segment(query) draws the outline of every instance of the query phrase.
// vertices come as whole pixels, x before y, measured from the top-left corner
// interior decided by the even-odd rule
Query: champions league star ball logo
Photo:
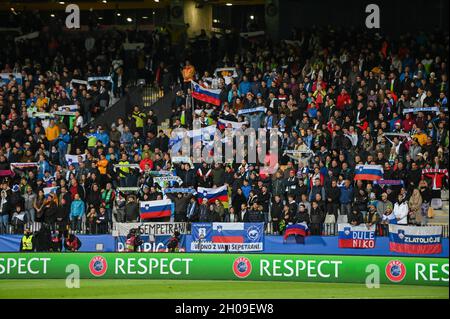
[[[406,275],[406,270],[405,265],[401,262],[397,260],[395,260],[389,262],[386,267],[386,275],[390,281],[395,282],[399,282],[403,280]]]
[[[106,259],[101,256],[96,256],[92,258],[89,264],[89,269],[92,275],[96,276],[97,277],[103,276],[106,273],[107,269],[107,264]]]
[[[243,257],[239,257],[234,261],[233,266],[233,271],[235,275],[239,278],[244,278],[250,275],[252,268],[251,262],[247,258]]]

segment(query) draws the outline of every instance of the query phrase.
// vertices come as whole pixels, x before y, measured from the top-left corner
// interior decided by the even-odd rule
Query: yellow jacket
[[[48,141],[52,141],[56,139],[59,136],[60,132],[59,127],[56,125],[52,127],[47,127],[46,132],[46,134],[45,134]]]

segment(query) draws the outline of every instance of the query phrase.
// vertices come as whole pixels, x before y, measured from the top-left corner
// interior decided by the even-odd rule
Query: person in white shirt
[[[81,128],[83,127],[84,122],[83,117],[79,111],[76,111],[75,114],[75,126],[77,126]]]
[[[400,194],[398,196],[398,200],[394,205],[393,213],[397,221],[397,224],[402,225],[407,225],[408,223],[407,217],[409,211],[408,204],[404,195]]]

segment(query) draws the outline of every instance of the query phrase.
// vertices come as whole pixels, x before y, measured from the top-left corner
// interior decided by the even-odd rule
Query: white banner
[[[112,228],[117,232],[113,232],[115,236],[126,236],[131,229],[139,229],[141,235],[154,235],[156,236],[161,235],[172,235],[176,231],[180,232],[180,234],[188,234],[188,224],[179,222],[169,222],[153,223],[115,223]]]
[[[37,32],[33,32],[20,36],[14,38],[15,42],[20,42],[18,41],[33,39],[38,37],[39,35],[39,31],[35,31]]]

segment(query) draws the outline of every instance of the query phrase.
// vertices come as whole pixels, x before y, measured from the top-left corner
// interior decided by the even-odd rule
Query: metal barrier
[[[310,235],[315,236],[338,236],[338,223],[326,223],[322,224],[309,224]],[[112,224],[108,225],[106,229],[102,229],[98,224],[94,223],[91,224],[85,221],[81,221],[80,228],[75,231],[81,234],[110,234],[114,228]],[[22,234],[25,228],[29,228],[33,232],[37,231],[41,228],[43,223],[37,222],[31,223],[31,222],[24,225],[17,225],[9,224],[6,231],[2,233],[0,227],[0,234]],[[376,236],[381,237],[389,237],[389,225],[383,224],[378,224],[376,228]],[[52,224],[46,224],[52,229],[65,229],[68,225],[72,230],[72,223],[61,222]],[[437,224],[430,223],[426,226],[442,226],[442,238],[449,238],[449,225]],[[265,229],[265,235],[279,235],[273,232],[272,223],[267,223]],[[188,223],[188,234],[190,234],[190,223]],[[416,227],[422,227],[421,225]]]
[[[144,109],[151,106],[155,103],[161,98],[164,97],[164,92],[160,88],[148,85],[143,87],[142,96]]]
[[[428,223],[427,227],[428,226],[441,226],[442,228],[442,237],[445,238],[449,238],[449,225],[447,224],[442,224]]]
[[[2,232],[0,227],[0,235],[5,234],[16,234],[20,235],[24,233],[24,229],[28,228],[31,232],[35,232],[40,230],[43,225],[47,226],[52,230],[64,230],[69,228],[75,231],[79,234],[87,235],[106,234],[110,234],[112,230],[112,224],[105,227],[95,223],[90,223],[82,221],[78,227],[73,228],[71,222],[57,222],[50,224],[38,222],[31,222],[24,224],[9,224],[6,230],[6,232]]]

